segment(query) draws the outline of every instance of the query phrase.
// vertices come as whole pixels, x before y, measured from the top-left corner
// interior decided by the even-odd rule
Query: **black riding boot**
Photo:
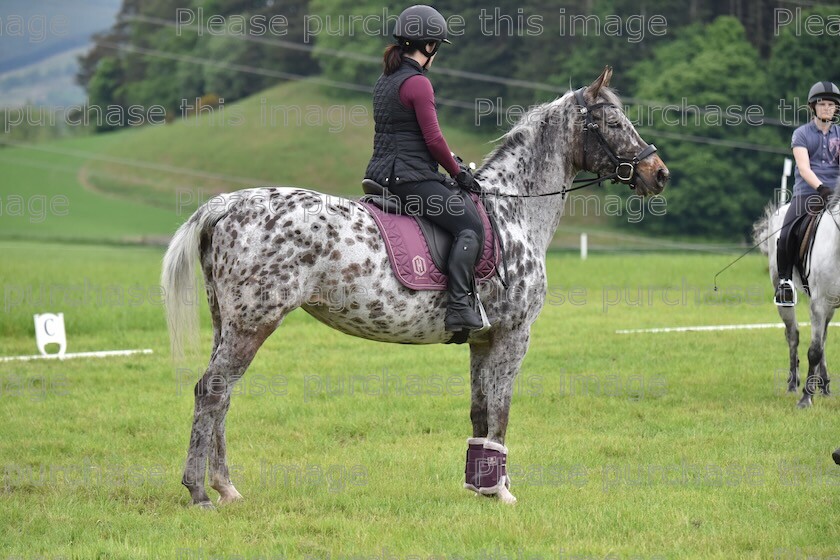
[[[790,258],[790,250],[786,243],[782,243],[782,239],[786,242],[789,240],[780,237],[777,247],[777,268],[779,276],[779,281],[774,298],[774,302],[777,306],[788,307],[793,307],[796,303],[796,291],[792,280],[793,264]]]
[[[483,325],[481,315],[475,309],[473,298],[474,276],[475,263],[481,249],[478,236],[473,230],[464,230],[455,238],[448,260],[448,285],[449,299],[445,322],[445,330],[452,332],[480,329]]]

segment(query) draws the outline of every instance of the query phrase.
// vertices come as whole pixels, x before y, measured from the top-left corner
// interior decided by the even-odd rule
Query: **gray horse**
[[[836,308],[840,305],[840,256],[837,251],[840,246],[840,208],[836,195],[829,202],[816,230],[813,249],[810,259],[810,273],[809,277],[810,299],[811,340],[808,352],[809,367],[803,394],[797,406],[803,408],[811,406],[817,386],[825,396],[830,394],[828,375],[824,351],[828,328]],[[768,256],[770,277],[774,289],[778,283],[778,276],[776,250],[781,228],[789,206],[771,203],[767,207],[763,216],[754,224],[753,233],[756,243],[760,242],[761,251]],[[800,384],[798,351],[799,339],[799,330],[794,307],[779,306],[777,310],[785,325],[785,333],[789,348],[789,363],[788,392],[795,393]],[[800,272],[795,268],[793,281],[797,291],[804,292]]]
[[[212,318],[215,339],[208,368],[196,385],[194,417],[183,481],[195,505],[213,507],[204,486],[207,465],[212,487],[220,493],[219,504],[242,498],[230,481],[226,459],[225,420],[233,385],[242,377],[261,345],[291,311],[299,307],[330,327],[358,337],[392,343],[429,344],[446,343],[452,334],[444,331],[446,292],[409,290],[400,284],[391,270],[386,250],[372,216],[356,202],[298,188],[256,188],[218,196],[199,208],[177,231],[164,257],[162,278],[174,355],[179,355],[185,341],[194,340],[197,327],[196,308],[187,304],[194,296],[194,263],[200,260]],[[608,86],[612,71],[607,67],[591,85],[529,110],[488,156],[476,174],[496,222],[507,257],[508,288],[496,277],[478,289],[491,324],[489,330],[470,337],[472,438],[468,439],[466,488],[513,504],[505,468],[505,437],[514,382],[528,347],[530,328],[543,307],[547,287],[545,254],[564,211],[565,190],[579,171],[586,170],[630,185],[643,195],[662,192],[670,174],[652,146],[645,143],[623,113],[620,100]],[[340,290],[344,297],[338,306],[333,295]]]

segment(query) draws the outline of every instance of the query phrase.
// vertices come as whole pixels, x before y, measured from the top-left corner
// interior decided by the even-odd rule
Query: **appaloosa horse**
[[[209,366],[196,385],[194,419],[183,480],[196,506],[213,507],[204,486],[207,464],[212,487],[220,493],[219,504],[242,498],[230,481],[226,462],[225,421],[233,385],[242,377],[261,345],[289,312],[299,307],[327,325],[351,335],[384,342],[425,344],[446,343],[452,334],[444,331],[446,291],[411,291],[398,282],[390,268],[387,252],[372,216],[357,202],[298,188],[255,188],[219,196],[199,208],[177,231],[164,257],[162,277],[174,354],[180,353],[186,334],[194,337],[197,325],[196,309],[187,306],[194,283],[194,262],[200,260],[211,310],[215,338]],[[476,174],[491,205],[507,257],[508,289],[496,277],[478,288],[491,324],[490,330],[470,338],[472,438],[468,438],[467,488],[513,503],[505,470],[505,439],[514,380],[528,348],[530,327],[543,307],[547,287],[545,253],[563,213],[566,189],[579,171],[586,170],[630,185],[643,195],[661,192],[670,174],[652,146],[644,142],[623,113],[618,96],[607,87],[612,71],[607,67],[591,85],[529,110],[487,158]],[[329,295],[342,285],[344,298],[339,306]]]

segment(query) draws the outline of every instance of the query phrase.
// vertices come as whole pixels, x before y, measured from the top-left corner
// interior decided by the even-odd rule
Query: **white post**
[[[785,158],[784,163],[783,173],[781,179],[780,189],[779,204],[786,204],[789,199],[788,195],[787,182],[787,178],[791,175],[792,171],[792,160],[789,158]]]
[[[588,239],[586,233],[581,233],[580,238],[580,252],[582,260],[586,260],[588,253]]]

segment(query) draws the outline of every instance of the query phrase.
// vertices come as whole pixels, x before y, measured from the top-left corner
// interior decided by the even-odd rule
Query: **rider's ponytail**
[[[402,62],[402,50],[400,46],[395,44],[387,46],[383,57],[384,63],[384,69],[383,71],[385,75],[389,75],[395,72],[400,66]]]

